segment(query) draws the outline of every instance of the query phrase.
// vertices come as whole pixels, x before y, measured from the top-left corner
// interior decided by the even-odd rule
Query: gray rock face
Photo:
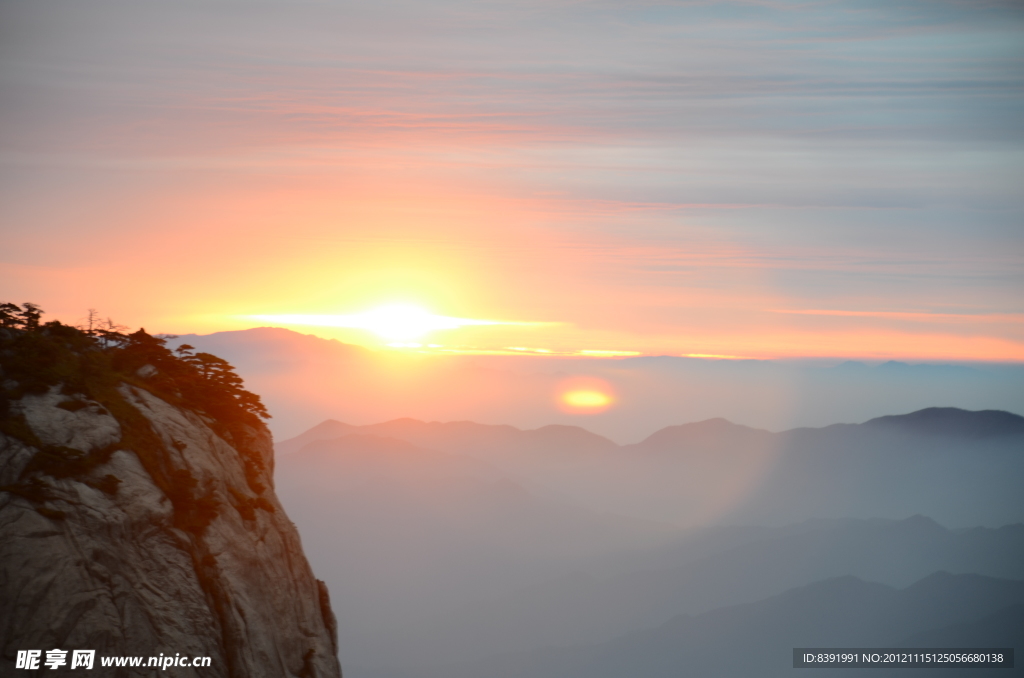
[[[26,396],[21,400],[20,409],[23,416],[36,435],[44,444],[66,446],[86,452],[115,443],[121,439],[121,429],[117,420],[99,404],[83,399],[74,399],[60,394],[54,389],[44,396]],[[58,406],[62,403],[72,403],[78,406],[73,412]]]
[[[0,434],[0,675],[18,675],[14,662],[19,650],[79,649],[96,649],[96,675],[171,675],[156,669],[102,669],[99,658],[110,656],[141,656],[176,655],[212,658],[208,668],[174,667],[173,675],[235,678],[340,677],[333,615],[324,585],[313,577],[295,530],[272,490],[272,443],[265,427],[235,426],[229,433],[193,412],[173,406],[142,389],[123,385],[119,390],[131,417],[113,414],[97,402],[61,395],[56,388],[41,396],[26,396],[11,405],[38,440],[38,447],[16,437]],[[37,459],[53,453],[74,457],[77,452],[102,461],[72,474],[41,468]]]

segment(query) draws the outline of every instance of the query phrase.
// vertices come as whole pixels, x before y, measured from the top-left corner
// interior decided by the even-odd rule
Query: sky
[[[204,333],[273,324],[376,348],[392,340],[356,327],[316,327],[265,320],[286,315],[357,315],[391,304],[409,304],[447,318],[501,321],[436,330],[419,338],[423,350],[499,352],[513,350],[781,358],[814,357],[925,361],[1024,362],[1024,4],[981,0],[722,1],[314,1],[94,2],[0,0],[0,287],[6,300],[39,303],[50,315],[71,323],[93,308],[123,324],[156,332]]]

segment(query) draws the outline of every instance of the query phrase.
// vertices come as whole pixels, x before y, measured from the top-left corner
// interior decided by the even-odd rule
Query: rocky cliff
[[[0,675],[34,675],[15,668],[19,650],[53,650],[95,650],[97,675],[157,675],[152,668],[102,668],[102,657],[156,657],[210,657],[208,668],[175,666],[173,675],[234,678],[339,676],[334,619],[325,585],[315,579],[302,551],[299,537],[273,492],[272,438],[255,416],[216,417],[216,407],[191,407],[181,374],[163,381],[168,369],[119,361],[116,352],[130,346],[127,338],[116,346],[70,334],[72,328],[1,328],[0,471]],[[37,357],[25,344],[58,346],[49,363],[32,366]]]

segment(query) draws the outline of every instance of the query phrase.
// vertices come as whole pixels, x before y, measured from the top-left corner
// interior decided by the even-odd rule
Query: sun
[[[407,341],[421,338],[428,333],[437,330],[458,328],[461,324],[457,319],[436,315],[418,306],[401,304],[382,306],[358,315],[347,316],[352,322],[351,327],[357,327],[368,330],[387,340],[394,341]]]

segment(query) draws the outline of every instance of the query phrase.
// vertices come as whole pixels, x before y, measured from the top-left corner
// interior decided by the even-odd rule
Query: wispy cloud
[[[639,0],[488,2],[385,0],[376,3],[264,2],[244,8],[234,3],[0,2],[0,200],[4,201],[5,271],[60,268],[62,286],[24,275],[13,287],[43,303],[110,307],[125,322],[166,323],[198,312],[173,297],[200,298],[203,313],[221,309],[298,309],[327,323],[325,309],[373,303],[404,286],[443,298],[470,297],[451,318],[560,318],[573,325],[576,336],[504,336],[493,345],[732,354],[764,355],[738,337],[756,337],[772,350],[815,350],[835,328],[865,353],[916,342],[877,332],[880,325],[919,328],[938,323],[956,338],[933,336],[931,355],[1017,355],[1024,254],[1022,42],[1024,10],[1019,2],[940,0],[817,2]],[[529,329],[525,324],[458,325],[460,332]],[[105,266],[100,274],[76,274],[82,259]],[[127,268],[140,284],[123,286]]]
[[[872,318],[935,322],[949,322],[978,323],[982,322],[1019,324],[1024,323],[1024,314],[976,313],[911,312],[889,311],[867,311],[820,309],[771,309],[772,313],[807,315]]]

